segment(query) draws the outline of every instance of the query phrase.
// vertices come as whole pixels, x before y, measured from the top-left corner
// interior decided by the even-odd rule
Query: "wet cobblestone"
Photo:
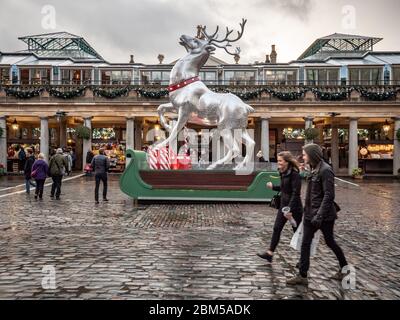
[[[130,200],[119,191],[117,177],[111,177],[109,202],[95,206],[93,199],[93,180],[81,178],[64,183],[62,200],[58,202],[48,198],[48,188],[43,202],[36,202],[31,195],[17,194],[0,198],[0,299],[51,299],[55,298],[76,299],[322,299],[400,299],[400,184],[396,182],[362,183],[360,189],[340,182],[337,187],[337,200],[343,209],[336,227],[338,241],[356,270],[356,290],[344,290],[339,282],[329,279],[337,270],[336,258],[321,240],[317,257],[312,260],[309,287],[287,287],[285,280],[294,274],[299,254],[288,247],[293,232],[286,226],[273,265],[267,265],[254,255],[267,245],[271,236],[275,212],[265,205],[255,204],[145,204],[138,210],[133,207]],[[42,268],[47,265],[55,266],[56,273],[56,288],[44,290],[41,285],[43,277]]]

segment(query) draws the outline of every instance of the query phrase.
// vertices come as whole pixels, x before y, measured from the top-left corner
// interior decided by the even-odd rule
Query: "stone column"
[[[356,118],[350,118],[349,131],[349,155],[348,172],[351,177],[353,169],[355,169],[359,167],[358,162],[358,119]]]
[[[40,120],[41,127],[40,128],[40,153],[43,153],[44,157],[44,158],[47,162],[49,159],[49,130],[48,117],[41,117]]]
[[[7,131],[6,116],[0,116],[0,128],[2,128],[3,132],[1,137],[0,138],[0,163],[4,165],[4,172],[7,172]]]
[[[393,170],[393,175],[397,176],[399,175],[400,165],[400,140],[398,139],[397,138],[396,134],[399,129],[400,131],[400,116],[395,118],[394,119],[394,151]]]
[[[130,149],[133,150],[134,150],[134,141],[135,136],[134,132],[135,128],[134,121],[134,117],[128,117],[126,120],[126,150]],[[128,158],[126,158],[126,165],[128,165],[130,161],[130,159]]]
[[[339,170],[339,146],[338,139],[339,135],[338,133],[338,129],[336,126],[332,126],[331,143],[331,157],[332,167],[335,174],[337,174]]]
[[[261,149],[261,119],[259,118],[255,118],[254,121],[254,139],[256,144],[255,145],[253,158],[255,163],[258,162],[259,162],[259,160],[256,156]],[[243,147],[240,149],[243,150]]]
[[[67,147],[67,121],[66,117],[62,117],[60,118],[59,127],[59,139],[60,139],[59,143],[59,147],[64,148],[62,147]]]
[[[263,154],[264,159],[269,162],[270,160],[270,149],[269,130],[269,117],[265,118],[262,118],[261,121],[261,150]],[[258,152],[257,149],[256,152]]]
[[[92,150],[92,130],[91,131],[89,140],[83,139],[82,164],[83,163],[82,169],[83,171],[86,164],[86,156],[88,151],[91,150]],[[85,117],[84,120],[84,126],[89,128],[92,129],[92,121],[92,117]]]
[[[308,129],[313,127],[313,123],[314,119],[312,116],[308,116],[304,118],[305,122],[305,129]],[[312,140],[305,140],[305,145],[310,143],[314,143],[313,142]]]
[[[143,128],[142,121],[140,120],[136,120],[135,123],[134,127],[135,131],[134,138],[134,146],[136,150],[142,150],[142,132]]]
[[[324,145],[324,125],[323,127],[322,125],[318,127],[319,133],[319,137],[318,139],[321,146]]]

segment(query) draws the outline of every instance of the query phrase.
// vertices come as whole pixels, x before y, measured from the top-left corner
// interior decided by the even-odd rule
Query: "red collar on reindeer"
[[[198,76],[191,78],[183,81],[179,83],[171,85],[168,86],[168,91],[171,92],[175,91],[184,87],[190,84],[195,82],[200,81],[200,77]]]

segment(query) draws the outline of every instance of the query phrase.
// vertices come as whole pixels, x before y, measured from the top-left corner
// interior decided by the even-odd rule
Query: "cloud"
[[[279,7],[282,10],[284,10],[290,14],[298,18],[303,21],[307,21],[311,12],[313,8],[314,2],[313,0],[275,0],[275,5]]]
[[[1,0],[0,21],[0,51],[14,51],[24,49],[24,44],[17,40],[17,36],[58,31],[67,31],[83,36],[103,57],[111,62],[129,62],[129,54],[135,54],[135,62],[150,63],[158,63],[157,56],[161,53],[165,55],[165,62],[170,62],[182,56],[186,52],[178,43],[178,39],[181,34],[195,35],[197,24],[207,25],[211,31],[218,25],[223,29],[227,26],[236,30],[242,17],[248,18],[245,34],[238,44],[242,49],[241,62],[250,64],[256,60],[263,61],[272,44],[276,44],[278,49],[278,60],[284,62],[294,59],[316,38],[325,33],[330,34],[341,29],[341,7],[346,0],[331,1],[327,0],[192,0],[111,0],[94,0],[76,1],[54,0]],[[364,26],[364,30],[355,30],[354,33],[367,34],[371,32],[366,27],[375,28],[374,34],[381,34],[386,37],[392,36],[393,41],[399,41],[394,32],[399,26],[399,20],[392,17],[398,10],[398,0],[384,0],[385,6],[377,2],[361,0],[351,0],[358,9],[358,25]],[[48,3],[56,8],[57,30],[44,30],[41,26],[42,15],[41,8]],[[217,56],[228,62],[233,62],[233,58],[225,54],[223,50],[218,50]]]

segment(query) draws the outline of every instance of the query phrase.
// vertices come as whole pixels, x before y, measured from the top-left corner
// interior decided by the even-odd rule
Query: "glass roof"
[[[299,58],[300,60],[319,54],[326,52],[332,53],[347,52],[362,52],[373,51],[373,46],[382,40],[382,38],[368,37],[355,35],[343,34],[335,33],[335,34],[317,39]]]
[[[105,61],[90,45],[84,38],[67,32],[58,32],[56,33],[52,33],[28,36],[20,37],[18,38],[28,45],[28,52],[32,52],[40,57],[53,58],[71,58],[77,60],[98,60]]]

